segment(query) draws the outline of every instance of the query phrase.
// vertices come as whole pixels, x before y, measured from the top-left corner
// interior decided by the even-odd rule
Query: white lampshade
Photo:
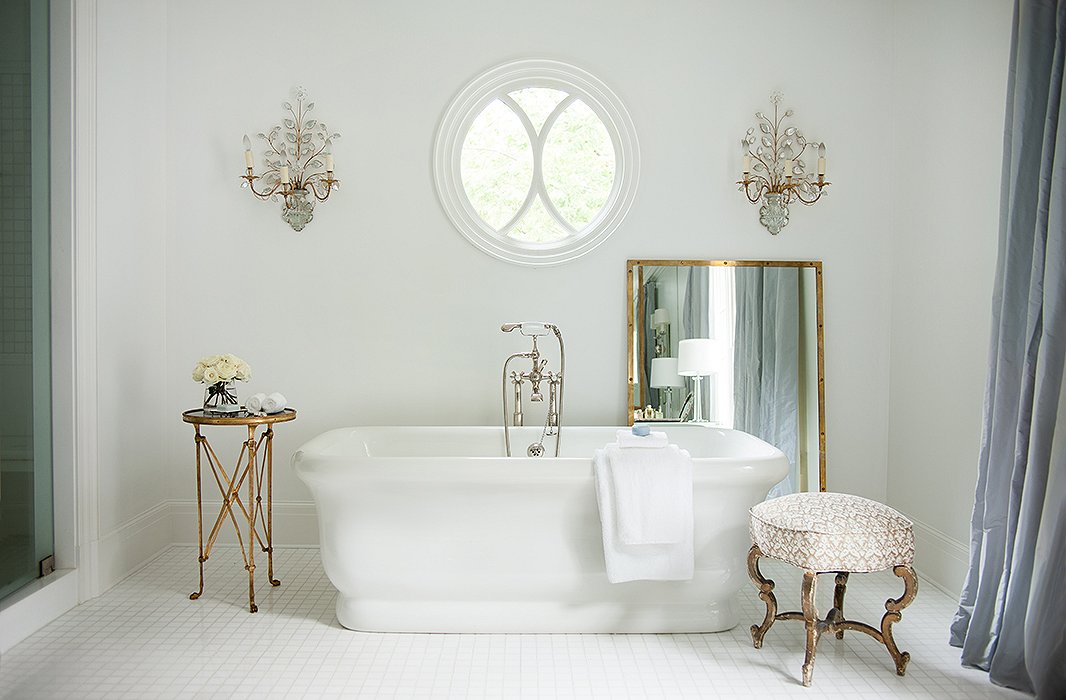
[[[664,324],[669,324],[670,320],[668,310],[664,308],[656,308],[652,315],[651,322],[653,326],[656,326]]]
[[[714,340],[703,338],[680,340],[678,351],[678,374],[685,376],[703,376],[710,375],[715,369],[716,352]]]
[[[684,386],[684,382],[677,372],[678,362],[678,358],[662,357],[660,358],[653,358],[651,362],[651,373],[650,386],[654,388],[679,387]]]

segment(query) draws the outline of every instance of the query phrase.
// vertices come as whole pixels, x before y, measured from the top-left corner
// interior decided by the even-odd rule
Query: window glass
[[[476,118],[466,135],[461,154],[461,176],[466,195],[477,213],[492,229],[499,231],[515,217],[526,198],[532,184],[533,170],[533,156],[530,138],[520,119],[511,108],[496,99]]]
[[[546,135],[542,165],[545,188],[551,201],[566,221],[577,230],[588,226],[606,205],[614,183],[615,154],[611,138],[599,117],[582,101],[576,100],[560,115]]]

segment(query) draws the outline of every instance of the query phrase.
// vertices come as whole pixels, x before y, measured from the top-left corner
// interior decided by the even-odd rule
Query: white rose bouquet
[[[205,410],[214,409],[219,409],[225,406],[237,406],[236,394],[228,384],[235,380],[248,380],[251,376],[250,366],[243,360],[232,354],[209,355],[199,360],[192,373],[192,380],[208,385],[205,393],[204,406]]]

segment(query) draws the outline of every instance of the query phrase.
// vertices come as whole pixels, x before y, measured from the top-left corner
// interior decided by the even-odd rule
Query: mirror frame
[[[634,334],[639,333],[638,343],[643,344],[643,327],[637,328],[635,316],[634,295],[637,284],[643,285],[643,279],[634,280],[636,268],[646,266],[677,267],[707,266],[712,267],[785,267],[810,268],[815,270],[816,305],[817,385],[819,473],[819,491],[826,492],[826,449],[824,363],[824,343],[823,328],[824,322],[822,272],[822,261],[770,260],[705,260],[687,259],[673,260],[651,259],[628,259],[627,264],[627,294],[626,298],[628,322],[627,329],[627,424],[632,426],[635,375]]]

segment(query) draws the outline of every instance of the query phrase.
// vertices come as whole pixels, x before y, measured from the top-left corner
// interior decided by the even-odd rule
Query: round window
[[[548,60],[524,60],[498,66],[475,79],[459,93],[444,115],[435,144],[435,180],[442,207],[458,230],[477,247],[503,260],[528,265],[558,264],[581,256],[605,240],[621,224],[636,191],[639,152],[631,121],[616,96],[593,76],[570,65]]]

